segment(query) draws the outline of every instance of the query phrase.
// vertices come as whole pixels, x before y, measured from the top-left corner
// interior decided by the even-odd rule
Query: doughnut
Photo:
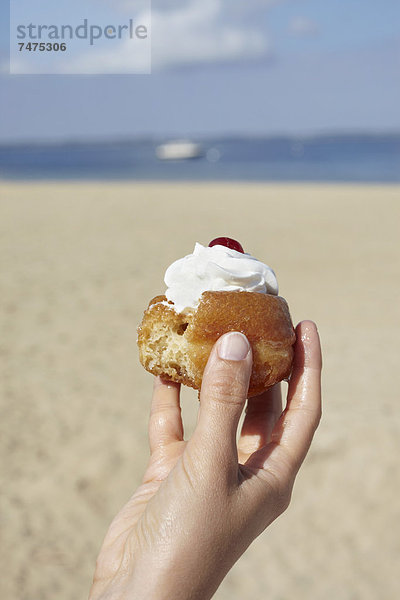
[[[274,271],[268,266],[244,251],[240,243],[228,237],[220,237],[215,239],[206,247],[196,243],[193,253],[177,260],[168,267],[164,279],[167,289],[164,295],[157,296],[151,300],[138,329],[139,359],[144,368],[154,375],[200,390],[204,371],[210,353],[215,343],[223,334],[234,331],[242,332],[247,338],[252,348],[253,364],[247,397],[256,396],[290,375],[295,341],[295,334],[286,300],[278,295],[278,285]]]
[[[200,390],[203,373],[212,347],[222,334],[232,331],[238,331],[246,335],[252,348],[253,364],[248,393],[248,397],[257,395],[290,375],[295,335],[287,304],[284,298],[274,295],[243,291],[206,291],[202,293],[197,309],[184,312],[176,312],[173,302],[162,295],[151,300],[138,329],[138,341],[140,361],[146,370],[167,380],[173,381]]]

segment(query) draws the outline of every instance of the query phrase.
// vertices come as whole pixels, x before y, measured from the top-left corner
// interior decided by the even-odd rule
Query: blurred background
[[[396,0],[374,1],[249,0],[245,3],[222,0],[152,0],[152,75],[122,74],[130,67],[125,54],[102,55],[100,64],[121,74],[101,75],[9,75],[9,10],[3,3],[0,8],[0,442],[2,461],[0,590],[2,598],[75,600],[88,594],[97,554],[108,524],[139,483],[147,460],[147,426],[152,380],[137,362],[136,329],[149,299],[164,291],[163,275],[170,262],[193,251],[194,244],[225,235],[238,239],[247,251],[274,268],[294,321],[312,317],[318,324],[324,348],[324,416],[312,448],[296,484],[290,509],[248,549],[214,596],[219,600],[240,599],[395,600],[400,594],[397,571],[400,552],[398,443],[400,424],[397,402],[400,380],[398,371],[400,176],[400,5]],[[135,3],[84,0],[89,10],[126,19]],[[182,402],[187,436],[194,428],[198,404],[196,394],[184,389]]]
[[[12,178],[196,179],[378,181],[399,182],[400,93],[398,79],[400,64],[398,25],[400,9],[397,0],[387,0],[382,6],[371,0],[322,3],[317,0],[250,0],[245,3],[222,0],[152,0],[152,75],[72,76],[8,76],[9,17],[3,4],[1,23],[1,45],[2,69],[0,105],[0,176]],[[156,149],[163,142],[178,138],[197,142],[196,161],[181,163],[157,160]],[[134,0],[113,2],[85,0],[87,11],[92,18],[109,13],[111,22],[124,21],[138,2]],[[129,68],[128,59],[111,50],[98,56],[99,67],[119,73]],[[70,2],[71,14],[82,3]]]

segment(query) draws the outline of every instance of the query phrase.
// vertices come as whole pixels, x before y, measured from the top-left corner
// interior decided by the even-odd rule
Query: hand
[[[282,412],[279,386],[249,400],[239,442],[235,440],[238,423],[245,404],[252,362],[251,351],[248,341],[242,334],[230,333],[221,337],[215,345],[204,373],[197,426],[190,440],[184,442],[179,397],[179,386],[156,379],[155,383],[149,427],[151,457],[141,486],[113,521],[104,541],[98,560],[90,600],[206,600],[212,597],[225,575],[254,539],[288,507],[296,474],[306,455],[321,414],[320,388],[321,356],[318,334],[314,323],[305,321],[298,325],[293,371],[289,384],[286,409]]]

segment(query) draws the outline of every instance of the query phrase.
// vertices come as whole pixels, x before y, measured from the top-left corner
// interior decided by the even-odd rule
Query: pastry
[[[293,357],[294,331],[286,301],[278,295],[278,284],[273,270],[250,255],[244,253],[239,243],[227,238],[217,238],[207,248],[197,243],[193,253],[173,263],[166,271],[165,278],[167,289],[164,295],[157,296],[151,300],[138,329],[138,341],[140,361],[148,371],[165,379],[181,383],[200,390],[203,372],[213,345],[221,335],[230,331],[239,331],[246,335],[252,347],[253,365],[248,396],[256,395],[289,376]]]

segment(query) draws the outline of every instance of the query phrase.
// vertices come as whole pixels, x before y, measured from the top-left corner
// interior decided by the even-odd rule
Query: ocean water
[[[294,137],[202,139],[202,155],[196,159],[176,161],[161,161],[156,156],[156,147],[167,140],[142,139],[96,143],[77,143],[0,145],[0,178],[22,180],[52,179],[78,179],[127,180],[270,181],[359,182],[400,183],[400,134],[394,135],[328,135],[304,138]]]

